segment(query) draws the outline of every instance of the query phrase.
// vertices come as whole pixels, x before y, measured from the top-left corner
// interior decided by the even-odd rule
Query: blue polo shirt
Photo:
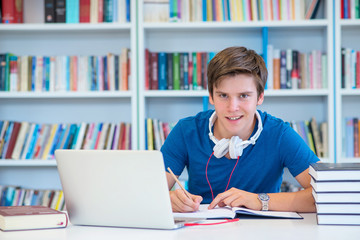
[[[279,192],[282,181],[283,170],[286,166],[292,175],[296,176],[308,168],[310,163],[319,161],[318,157],[311,150],[299,135],[291,128],[289,124],[265,112],[258,111],[261,117],[263,125],[263,130],[257,140],[255,145],[250,145],[245,148],[234,171],[229,184],[228,189],[234,187],[246,191],[256,193],[274,193]],[[202,203],[210,203],[212,199],[210,188],[206,178],[206,166],[209,159],[207,174],[215,197],[220,193],[224,192],[228,183],[230,175],[236,163],[236,159],[230,159],[223,157],[219,159],[214,156],[210,157],[213,152],[214,143],[209,138],[209,119],[214,110],[210,110],[199,113],[195,116],[185,118],[179,121],[170,133],[161,149],[164,157],[165,168],[170,167],[175,175],[180,175],[186,166],[187,167],[189,176],[188,186],[190,194],[201,195],[204,199]],[[257,130],[257,122],[252,134],[253,135]]]

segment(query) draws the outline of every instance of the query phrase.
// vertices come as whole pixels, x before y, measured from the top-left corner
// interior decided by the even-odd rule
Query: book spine
[[[175,52],[174,54],[173,52],[173,86],[174,90],[180,90],[180,57],[179,52]]]

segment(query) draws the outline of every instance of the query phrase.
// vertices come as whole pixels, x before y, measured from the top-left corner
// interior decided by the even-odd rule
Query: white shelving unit
[[[268,28],[268,42],[281,50],[289,48],[305,52],[318,49],[328,54],[328,89],[306,90],[266,90],[264,104],[259,108],[285,120],[307,120],[314,116],[318,122],[327,121],[329,126],[329,158],[322,161],[333,161],[335,154],[334,147],[335,124],[334,99],[335,93],[350,101],[360,95],[354,91],[340,90],[339,86],[334,86],[334,69],[333,14],[332,1],[327,0],[324,7],[326,19],[304,21],[244,22],[153,23],[144,23],[142,17],[143,2],[139,1],[131,7],[131,23],[123,24],[106,23],[98,24],[24,24],[0,25],[0,52],[10,52],[19,55],[103,55],[108,52],[120,53],[122,47],[131,48],[131,90],[127,92],[81,92],[25,93],[0,92],[0,112],[1,120],[5,119],[43,123],[104,122],[126,121],[132,123],[132,148],[145,149],[145,117],[157,118],[163,121],[175,122],[181,118],[195,114],[203,110],[208,94],[206,90],[198,91],[144,91],[145,70],[144,53],[146,47],[153,51],[175,52],[180,51],[219,51],[230,46],[245,46],[259,53],[263,53],[263,27]],[[0,185],[18,185],[31,188],[60,188],[60,184],[55,161],[40,161],[0,160]],[[355,23],[349,26],[344,23],[341,28],[354,28]],[[336,101],[336,107],[341,109],[340,101]],[[339,152],[339,143],[337,138],[337,155]],[[354,37],[354,42],[360,37]],[[339,51],[335,50],[337,57]]]
[[[336,100],[335,107],[336,105],[336,112],[335,116],[336,120],[336,156],[337,162],[360,162],[360,158],[346,158],[343,153],[345,146],[343,146],[343,141],[344,133],[342,128],[345,117],[360,117],[360,110],[359,106],[360,98],[360,89],[342,89],[341,84],[341,47],[349,47],[359,51],[360,49],[359,45],[360,39],[360,19],[341,19],[340,14],[340,1],[335,1],[335,66],[336,74],[335,78]]]
[[[136,10],[133,6],[131,10],[131,23],[71,24],[0,24],[0,52],[9,52],[18,55],[42,55],[46,56],[69,55],[105,55],[109,53],[120,54],[123,47],[131,49],[131,79],[129,83],[130,91],[77,92],[0,92],[0,112],[1,120],[8,120],[25,121],[39,123],[69,123],[92,122],[130,122],[132,126],[132,148],[137,149],[137,74],[136,61],[137,57],[136,44]],[[55,160],[0,160],[0,185],[18,185],[26,188],[47,189],[60,189],[61,185],[58,175]]]
[[[151,51],[158,52],[162,51],[167,52],[219,51],[230,46],[245,46],[259,53],[263,53],[263,38],[262,31],[263,27],[268,27],[268,42],[280,49],[296,49],[303,52],[309,52],[315,49],[328,53],[328,69],[332,69],[333,59],[333,30],[332,3],[324,5],[325,19],[296,21],[219,22],[163,23],[144,23],[140,13],[138,18],[139,26],[138,30],[139,46],[139,135],[141,139],[145,139],[145,118],[157,118],[169,122],[175,122],[181,118],[195,114],[203,109],[203,97],[209,96],[207,91],[165,91],[145,90],[144,61],[144,52],[147,47]],[[307,90],[265,90],[265,103],[259,108],[287,121],[294,120],[307,120],[314,116],[318,122],[328,121],[329,127],[329,158],[322,161],[332,161],[334,157],[333,149],[334,145],[334,109],[334,97],[333,74],[329,71],[328,78],[328,89]],[[145,141],[140,139],[140,150],[145,148]],[[142,1],[139,1],[139,11],[142,12]]]

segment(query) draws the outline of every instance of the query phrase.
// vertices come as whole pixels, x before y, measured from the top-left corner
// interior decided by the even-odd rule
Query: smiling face
[[[218,117],[214,125],[214,135],[217,139],[230,138],[233,136],[239,136],[241,139],[246,140],[250,137],[255,125],[256,121],[255,111],[257,106],[262,104],[264,97],[264,93],[261,93],[258,97],[255,81],[253,76],[249,74],[237,74],[235,75],[231,75],[223,76],[220,82],[214,87],[212,97],[210,93],[209,97],[210,103],[214,105],[217,116]]]

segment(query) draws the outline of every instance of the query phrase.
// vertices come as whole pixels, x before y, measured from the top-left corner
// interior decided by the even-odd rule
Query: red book
[[[15,13],[15,23],[23,23],[23,0],[15,0],[15,9],[14,7]]]
[[[344,0],[340,0],[340,11],[341,19],[344,19]]]
[[[203,54],[202,52],[202,86],[205,91],[207,88],[207,80],[208,82],[207,75],[207,67],[208,57],[208,53],[204,52]]]
[[[151,52],[150,55],[150,65],[151,71],[150,69],[151,75],[150,79],[151,81],[151,88],[152,90],[156,90],[160,89],[158,87],[158,53],[154,52]]]
[[[98,0],[98,23],[102,23],[103,21],[103,11],[104,13],[103,8],[103,0]]]
[[[359,122],[358,118],[354,118],[353,120],[354,130],[354,157],[359,157]]]
[[[196,59],[197,65],[197,87],[198,89],[202,89],[202,72],[201,74],[202,70],[202,54],[201,52],[197,52],[196,54],[197,60]]]
[[[47,207],[41,206],[8,206],[6,207],[0,207],[0,229],[4,231],[35,229],[61,228],[65,228],[68,223],[68,219],[66,213],[61,212]]]
[[[2,3],[2,23],[16,23],[15,10],[15,0],[3,0]]]
[[[150,81],[149,76],[149,63],[150,53],[148,49],[145,49],[145,90],[149,90],[149,79]]]
[[[192,54],[190,51],[189,55],[188,70],[188,75],[189,89],[193,89],[193,61]]]
[[[90,0],[80,0],[80,5],[79,18],[79,22],[82,23],[89,23],[90,21]]]
[[[12,129],[11,139],[10,137],[8,148],[5,157],[5,159],[11,159],[12,154],[17,138],[20,129],[21,123],[19,122],[14,122],[13,131]]]

